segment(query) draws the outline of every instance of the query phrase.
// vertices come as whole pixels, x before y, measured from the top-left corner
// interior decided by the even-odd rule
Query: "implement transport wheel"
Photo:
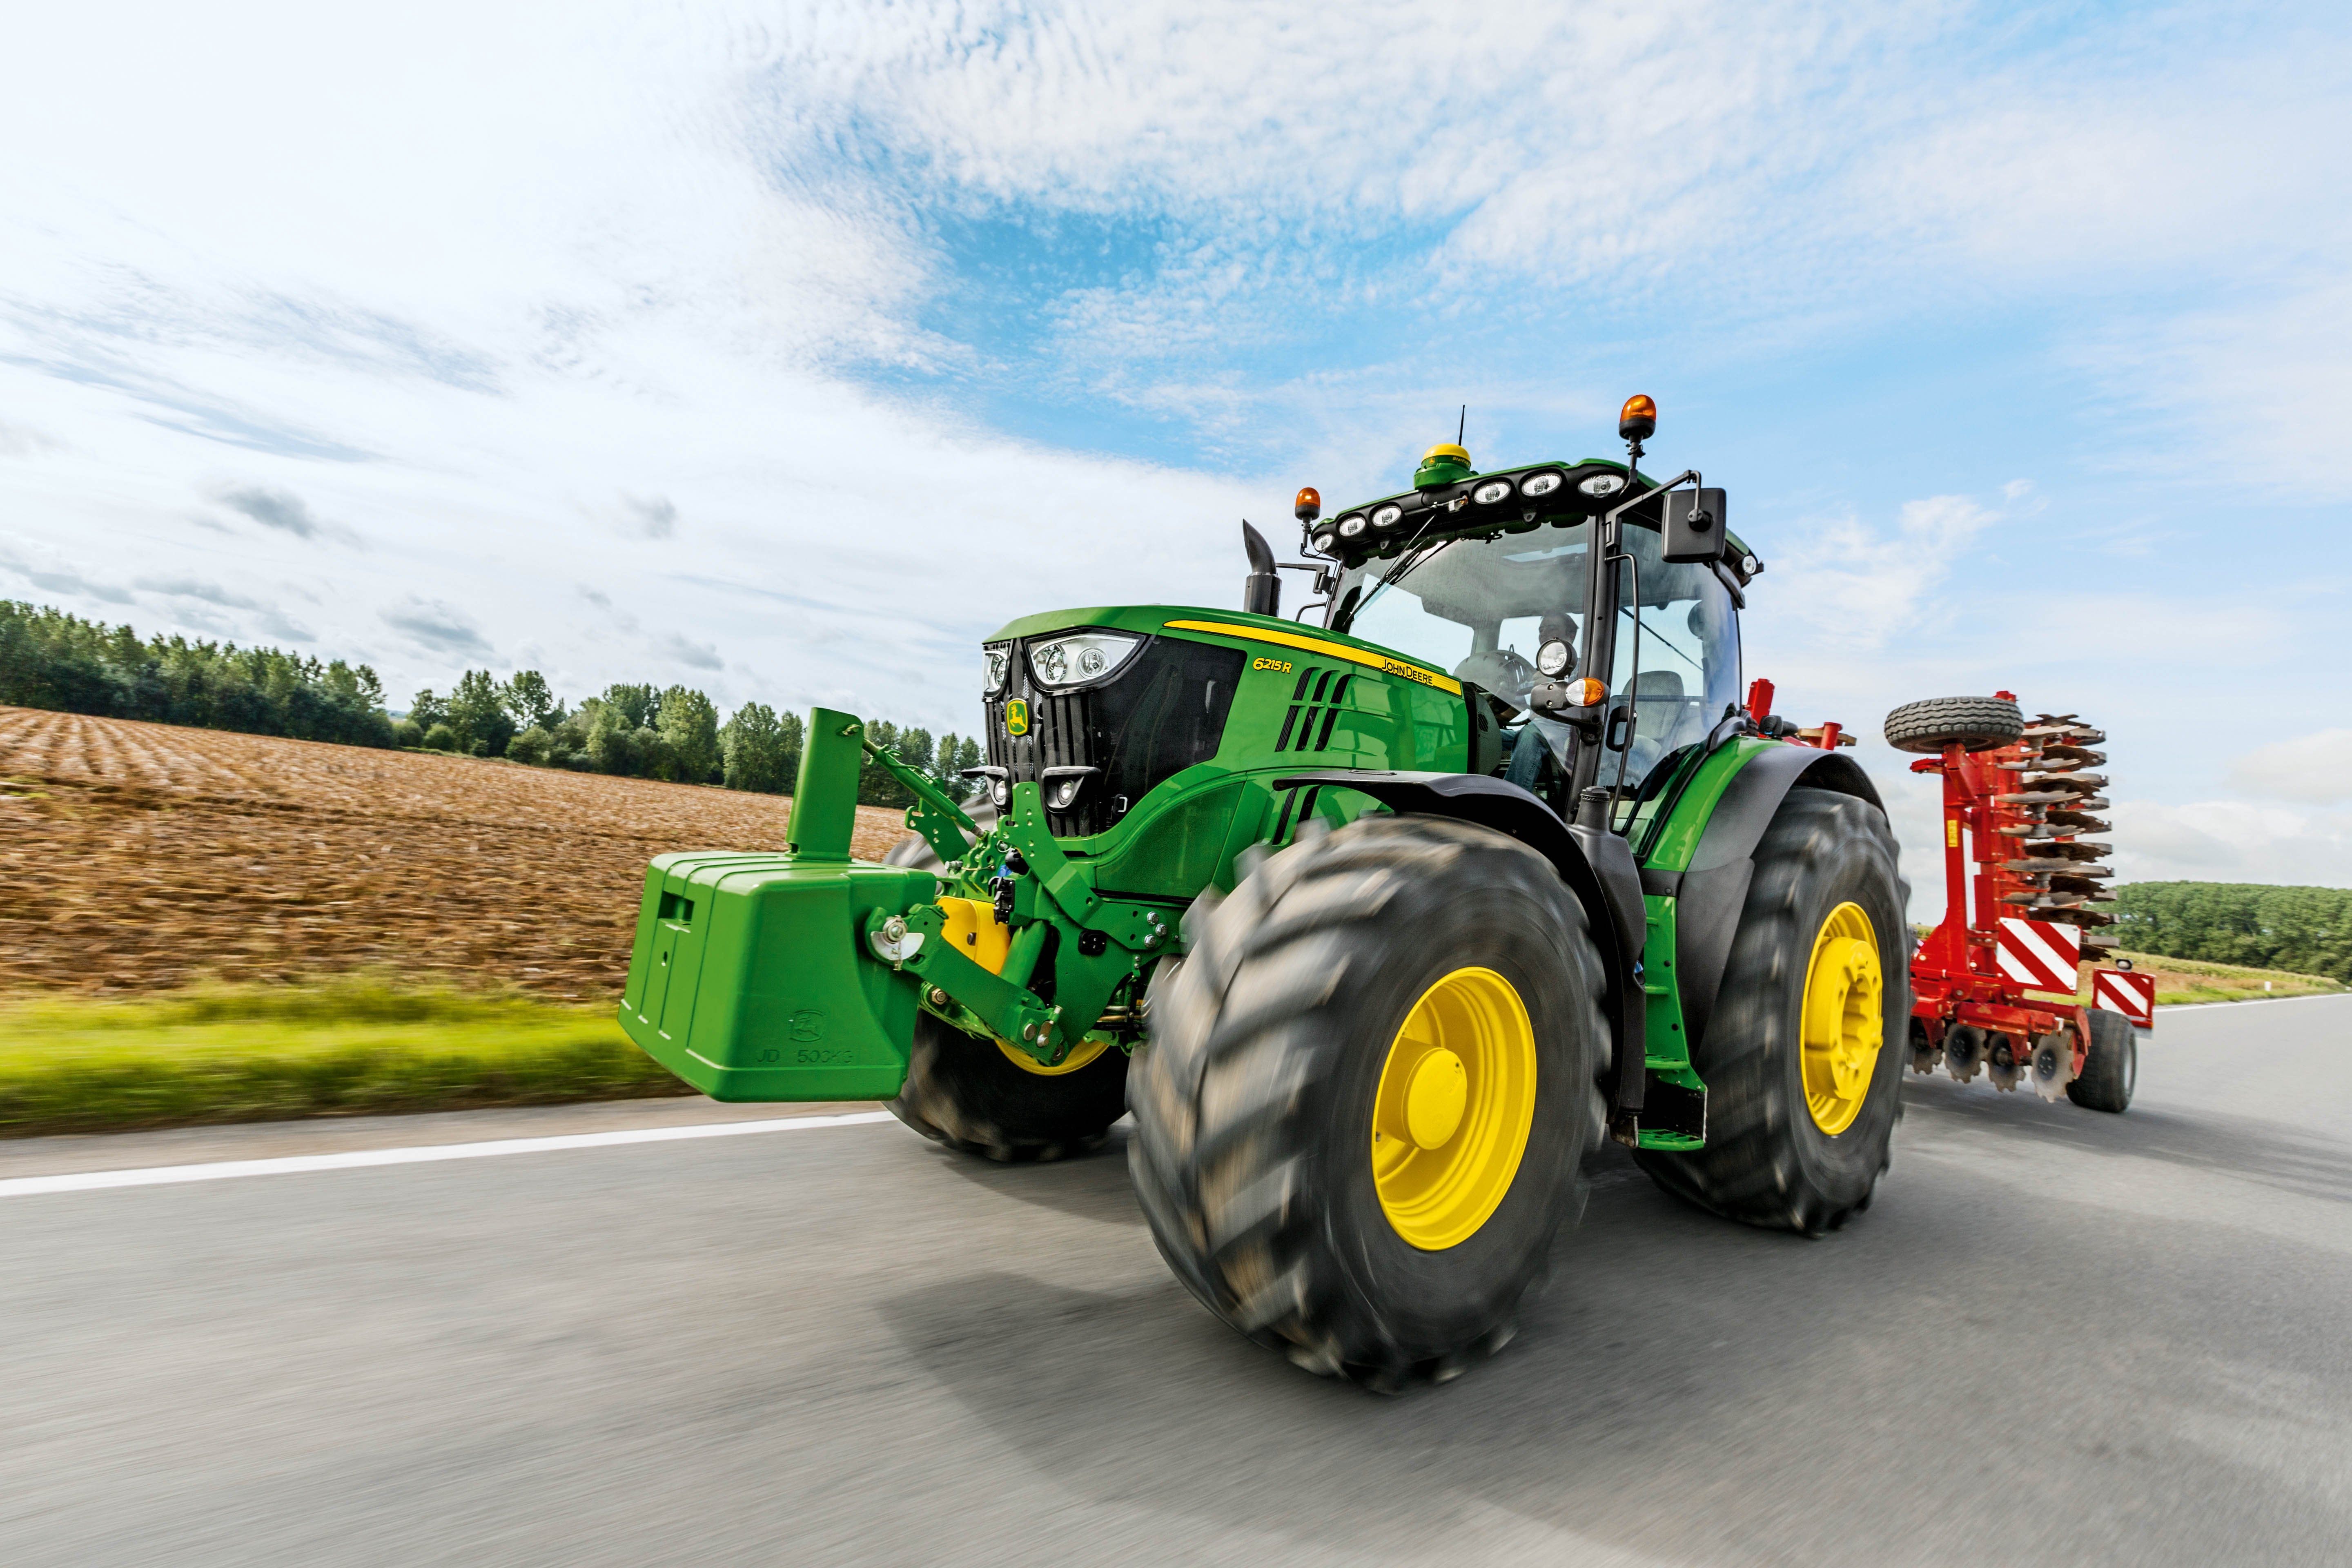
[[[2089,1037],[2086,1060],[2082,1073],[2065,1084],[2065,1094],[2076,1106],[2118,1114],[2129,1106],[2136,1082],[2137,1060],[2137,1032],[2127,1017],[2105,1009],[2092,1009],[2089,1015]]]
[[[1958,742],[1969,753],[1992,750],[2018,742],[2025,728],[2022,712],[2014,701],[2002,698],[1957,697],[1923,700],[1903,705],[1888,714],[1884,726],[1885,739],[1895,750],[1926,754],[1939,753],[1947,744]]]
[[[1889,1158],[1910,1014],[1905,886],[1896,871],[1896,846],[1883,812],[1864,800],[1815,787],[1791,789],[1755,851],[1755,870],[1713,1015],[1692,1060],[1709,1088],[1707,1144],[1696,1152],[1636,1151],[1635,1161],[1664,1188],[1713,1212],[1748,1223],[1819,1237],[1866,1207]]]
[[[1544,1272],[1554,1233],[1579,1204],[1580,1160],[1600,1136],[1601,1104],[1594,1079],[1608,1046],[1598,1005],[1603,981],[1582,908],[1539,854],[1486,827],[1433,817],[1373,816],[1274,855],[1222,901],[1204,897],[1188,918],[1192,950],[1151,1008],[1151,1038],[1129,1079],[1133,1184],[1164,1258],[1195,1297],[1234,1329],[1311,1371],[1396,1393],[1418,1372],[1444,1381],[1511,1338],[1520,1297]]]
[[[1110,1127],[1123,1113],[1129,1059],[1127,1051],[1095,1040],[1079,1044],[1063,1065],[1051,1068],[998,1041],[975,1038],[925,1012],[917,1018],[908,1079],[887,1109],[914,1131],[950,1147],[1001,1162],[1053,1161],[1100,1147]]]

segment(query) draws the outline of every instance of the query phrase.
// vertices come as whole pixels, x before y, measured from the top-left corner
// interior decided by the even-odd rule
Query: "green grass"
[[[41,997],[0,1005],[0,1137],[322,1116],[433,1110],[627,1098],[690,1092],[627,1039],[610,1007],[554,1004],[514,994],[410,988],[361,976],[301,986],[206,987],[131,1000]]]
[[[2266,997],[2343,994],[2348,987],[2329,977],[2223,964],[2154,954],[2126,952],[2114,955],[2130,960],[2136,971],[2156,976],[2158,1005],[2236,1001]]]

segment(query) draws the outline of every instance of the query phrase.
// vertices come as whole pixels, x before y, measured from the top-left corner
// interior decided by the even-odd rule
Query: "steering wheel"
[[[1509,684],[1504,690],[1523,694],[1529,692],[1538,677],[1535,667],[1514,648],[1496,649],[1494,656]]]

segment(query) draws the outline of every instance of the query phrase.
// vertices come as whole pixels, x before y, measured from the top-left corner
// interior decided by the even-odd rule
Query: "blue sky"
[[[2352,714],[2343,695],[2352,309],[2347,203],[2352,26],[2329,7],[1765,4],[1531,9],[1416,5],[418,5],[367,15],[262,5],[35,16],[0,66],[0,591],[117,620],[371,659],[399,696],[473,666],[539,668],[573,695],[619,679],[688,681],[732,702],[832,703],[955,729],[974,718],[978,636],[1017,611],[1104,600],[1234,601],[1239,516],[1280,521],[1298,483],[1339,498],[1395,489],[1464,402],[1482,462],[1611,451],[1615,405],[1637,389],[1660,400],[1659,467],[1702,466],[1769,564],[1746,626],[1750,672],[1777,679],[1784,709],[1866,731],[1897,701],[1999,687],[2108,726],[2125,873],[2352,883]],[[1863,749],[1923,849],[1931,807],[1893,753]]]

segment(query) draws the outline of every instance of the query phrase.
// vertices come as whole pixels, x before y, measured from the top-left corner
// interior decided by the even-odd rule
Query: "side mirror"
[[[1727,511],[1726,492],[1720,488],[1700,488],[1696,489],[1669,491],[1662,497],[1661,530],[1664,559],[1670,563],[1707,563],[1721,559],[1726,549]]]

